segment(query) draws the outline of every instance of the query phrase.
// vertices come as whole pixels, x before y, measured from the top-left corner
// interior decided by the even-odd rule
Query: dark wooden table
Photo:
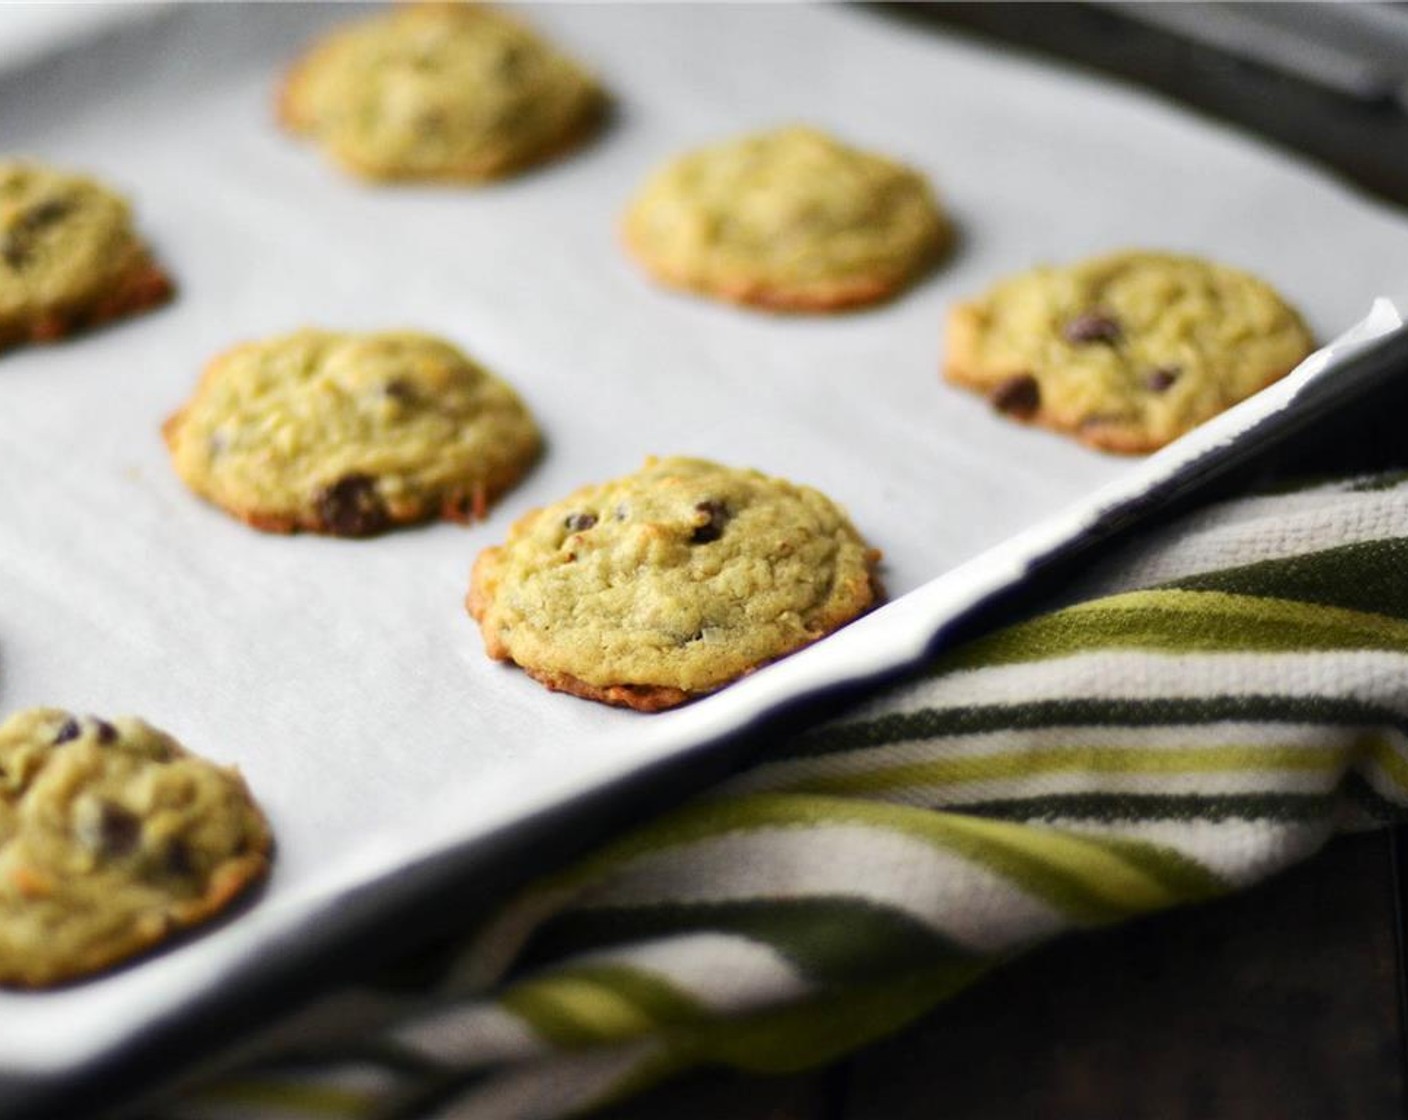
[[[1046,1120],[1391,1120],[1405,1115],[1391,834],[1383,831],[1337,839],[1320,857],[1246,893],[1219,902],[1053,943],[1008,966],[896,1036],[820,1073],[768,1080],[710,1071],[666,1087],[609,1113],[610,1120],[975,1120],[1034,1117]]]
[[[993,1120],[1030,1117],[1045,1120],[1401,1120],[1408,1115],[1396,844],[1408,853],[1404,834],[1385,831],[1341,837],[1310,862],[1237,897],[1050,944],[999,971],[896,1036],[816,1074],[767,1079],[706,1070],[607,1113],[608,1120]],[[1366,106],[1138,25],[1094,5],[1016,4],[913,4],[876,14],[913,23],[917,33],[955,34],[1060,59],[1155,91],[1323,163],[1366,191],[1408,207],[1408,115],[1394,106]],[[1393,436],[1399,463],[1408,462],[1408,442]],[[1334,467],[1334,454],[1314,467]]]

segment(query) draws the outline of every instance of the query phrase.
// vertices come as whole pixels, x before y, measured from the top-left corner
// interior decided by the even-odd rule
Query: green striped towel
[[[904,1023],[1013,955],[1056,935],[1235,891],[1308,857],[1337,831],[1395,819],[1408,797],[1408,478],[1373,475],[1217,505],[1115,557],[1071,591],[1072,605],[971,642],[840,719],[783,743],[737,779],[522,892],[465,947],[430,995],[347,992],[328,1001],[259,1063],[183,1096],[166,1110],[176,1118],[445,1117],[528,1120],[577,1114],[700,1063],[776,1072],[820,1064]],[[334,1021],[342,1030],[314,1046],[311,1025]]]

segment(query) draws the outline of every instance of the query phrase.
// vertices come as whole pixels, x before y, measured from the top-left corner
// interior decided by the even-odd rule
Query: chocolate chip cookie
[[[629,207],[622,232],[629,251],[650,273],[665,283],[736,302],[783,311],[828,311],[874,303],[892,296],[939,256],[950,241],[950,226],[922,174],[888,159],[851,148],[815,128],[788,127],[693,151],[673,161],[649,179]]]
[[[880,554],[866,545],[842,510],[815,489],[698,459],[650,459],[636,474],[579,490],[557,504],[530,513],[513,526],[505,544],[485,550],[475,562],[466,606],[480,625],[488,656],[514,662],[548,687],[586,698],[651,712],[697,698],[824,636],[869,609],[880,597],[874,571]]]
[[[1006,416],[1063,431],[1094,447],[1133,454],[1157,449],[1288,373],[1312,351],[1315,343],[1299,315],[1269,285],[1244,272],[1197,258],[1150,251],[1130,251],[1060,267],[1043,267],[1006,279],[981,298],[955,306],[949,317],[944,374],[951,382],[983,392]]]
[[[547,159],[585,140],[601,116],[605,98],[595,78],[516,19],[476,4],[426,3],[400,6],[335,31],[306,54],[286,78],[279,99],[279,116],[284,126],[319,143],[340,165],[356,174],[376,180],[435,180],[469,182],[494,178]]]
[[[0,159],[0,349],[25,342],[51,342],[81,329],[140,312],[165,302],[173,294],[171,282],[134,231],[129,204],[96,181],[29,161]]]
[[[190,754],[168,735],[132,717],[107,720],[48,709],[33,709],[13,715],[0,726],[0,985],[31,988],[63,983],[113,965],[217,914],[268,873],[271,848],[270,829],[239,774]]]
[[[175,470],[192,490],[258,529],[276,532],[310,531],[348,537],[368,536],[398,525],[438,518],[461,521],[482,517],[493,499],[517,481],[535,459],[541,443],[538,428],[516,392],[449,343],[415,332],[354,334],[306,330],[237,347],[211,361],[189,402],[162,427]]]

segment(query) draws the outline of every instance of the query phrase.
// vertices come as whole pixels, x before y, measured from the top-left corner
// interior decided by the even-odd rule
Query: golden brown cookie
[[[498,177],[553,157],[585,140],[599,122],[606,99],[593,77],[515,18],[477,4],[424,3],[398,6],[333,32],[309,51],[288,74],[279,96],[279,115],[284,126],[317,142],[344,168],[369,179],[472,182]]]
[[[828,634],[871,608],[880,596],[874,570],[880,556],[862,540],[842,510],[817,491],[749,470],[736,470],[698,459],[650,459],[638,473],[607,483],[584,487],[560,502],[529,514],[513,525],[505,544],[485,550],[474,564],[467,604],[492,658],[514,662],[549,688],[620,706],[653,712],[695,699]]]
[[[0,723],[0,986],[44,987],[83,977],[139,953],[219,913],[268,872],[272,842],[268,826],[239,774],[190,754],[167,735],[136,719],[80,718],[56,709],[31,709]]]
[[[128,203],[96,181],[26,161],[0,159],[0,349],[23,342],[51,342],[76,331],[146,310],[165,302],[172,294],[172,284],[134,231]]]
[[[999,412],[1069,434],[1100,449],[1130,453],[1155,450],[1290,372],[1315,346],[1300,316],[1269,285],[1243,272],[1197,258],[1150,251],[1130,251],[1060,267],[1037,268],[1002,281],[981,298],[955,306],[949,317],[944,373],[948,380],[988,395]]]
[[[788,127],[697,150],[674,160],[648,179],[627,210],[622,233],[630,253],[656,278],[668,284],[728,300],[781,311],[830,311],[877,302],[892,296],[939,257],[951,240],[950,226],[922,175],[891,160],[848,147],[815,128]]]
[[[354,538],[433,518],[467,521],[484,516],[490,502],[519,479],[536,458],[542,440],[529,412],[511,388],[443,340],[412,332],[357,334],[306,330],[237,347],[211,361],[190,400],[162,428],[177,474],[198,494],[259,529],[276,532],[310,531]]]

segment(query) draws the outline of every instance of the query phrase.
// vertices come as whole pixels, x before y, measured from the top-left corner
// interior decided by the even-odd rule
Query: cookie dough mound
[[[370,179],[474,181],[494,178],[547,159],[583,141],[599,120],[605,99],[593,77],[514,18],[473,4],[430,3],[398,7],[334,32],[310,50],[286,78],[279,100],[280,121],[291,131],[311,137],[347,170]]]
[[[697,150],[673,161],[651,177],[627,209],[623,236],[632,255],[661,282],[724,299],[781,311],[827,311],[877,302],[893,295],[937,258],[950,241],[950,227],[921,174],[890,160],[854,149],[811,127],[789,127]]]
[[[257,528],[275,532],[310,531],[348,537],[369,536],[392,527],[437,518],[466,522],[483,516],[490,502],[520,478],[539,453],[540,437],[534,421],[514,391],[446,342],[414,332],[350,334],[307,330],[239,346],[212,360],[187,405],[167,420],[163,430],[176,472],[193,491]]]
[[[1198,258],[1133,250],[1062,267],[1043,267],[1006,279],[981,298],[955,306],[949,319],[944,375],[951,381],[987,394],[996,408],[1014,418],[1047,426],[1101,449],[1130,453],[1154,451],[1293,370],[1315,346],[1300,316],[1269,285],[1243,272]]]
[[[0,725],[0,986],[43,987],[79,978],[130,957],[220,912],[268,871],[271,847],[269,828],[239,774],[192,755],[165,734],[136,719],[81,718],[59,710],[35,709],[17,713]]]
[[[634,475],[581,489],[559,503],[530,513],[514,525],[505,544],[485,550],[474,565],[467,603],[492,658],[515,662],[548,688],[647,712],[672,707],[706,694],[825,635],[869,609],[879,597],[873,570],[880,555],[864,543],[842,510],[819,492],[753,471],[732,469],[699,459],[651,459]]]
[[[0,159],[0,349],[24,342],[50,342],[78,330],[158,306],[170,297],[173,286],[134,231],[128,203],[92,179],[66,173],[32,162]]]

